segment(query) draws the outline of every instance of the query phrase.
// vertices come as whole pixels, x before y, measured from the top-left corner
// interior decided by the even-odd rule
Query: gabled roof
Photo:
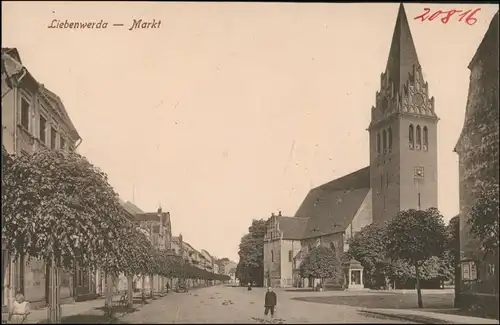
[[[413,70],[413,65],[420,66],[416,50],[403,4],[401,2],[399,9],[393,34],[392,41],[389,53],[386,70],[390,80],[394,85],[394,90],[401,90],[408,80],[410,74]]]
[[[309,218],[302,237],[304,238],[320,236],[343,231],[348,227],[370,190],[370,175],[369,166],[325,184],[311,190],[306,197],[294,217]]]
[[[300,240],[302,237],[306,228],[307,222],[308,222],[308,218],[297,217],[293,217],[275,216],[279,224],[279,228],[283,235],[283,239],[294,240]]]
[[[142,210],[134,204],[129,201],[128,201],[124,203],[127,207],[129,209],[135,213],[137,214],[138,213],[144,213],[144,211]]]

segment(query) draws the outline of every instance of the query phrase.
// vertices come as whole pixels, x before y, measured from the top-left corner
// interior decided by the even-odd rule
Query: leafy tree
[[[239,247],[239,261],[237,269],[239,275],[244,277],[243,280],[255,281],[258,285],[262,285],[264,239],[266,228],[265,220],[255,220],[254,218],[247,234],[242,237]]]
[[[340,262],[336,256],[335,252],[331,249],[327,247],[319,246],[320,247],[313,248],[306,257],[300,264],[299,270],[301,277],[306,278],[314,278],[321,279],[321,283],[323,284],[324,279],[330,279],[332,278],[337,279],[342,276],[342,272]]]
[[[2,215],[4,219],[2,226],[2,235],[6,240],[6,248],[13,257],[25,256],[43,259],[67,270],[72,270],[77,256],[81,265],[102,267],[108,272],[117,274],[121,266],[118,262],[120,258],[117,254],[120,241],[122,226],[125,222],[117,195],[109,184],[106,175],[77,153],[64,153],[60,151],[39,150],[31,155],[19,156],[12,159],[6,159],[2,165],[2,186],[3,190],[2,205]]]
[[[400,259],[406,261],[415,267],[415,274],[419,308],[423,308],[420,284],[420,273],[422,265],[425,261],[433,256],[442,256],[446,242],[446,230],[442,215],[434,207],[427,210],[408,210],[400,211],[396,217],[388,224],[387,233],[387,249],[390,256],[394,259]]]
[[[469,214],[470,217],[468,221],[471,227],[470,231],[473,236],[478,239],[484,252],[489,253],[494,253],[498,252],[499,242],[499,185],[497,182],[496,184],[488,182],[483,184],[479,191],[480,191],[478,196],[471,208]]]
[[[383,224],[373,223],[364,227],[349,240],[349,245],[348,256],[360,262],[364,269],[364,278],[369,283],[376,286],[380,283],[380,277],[385,281],[385,274],[384,270],[387,263],[387,254],[385,245],[387,241],[386,236],[386,226]]]

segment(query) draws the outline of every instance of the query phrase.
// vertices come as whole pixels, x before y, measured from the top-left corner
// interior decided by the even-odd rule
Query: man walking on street
[[[274,317],[275,309],[275,308],[277,304],[277,296],[275,292],[273,291],[271,287],[268,287],[268,291],[266,292],[265,299],[265,316],[267,316],[270,311],[271,317],[271,318]]]

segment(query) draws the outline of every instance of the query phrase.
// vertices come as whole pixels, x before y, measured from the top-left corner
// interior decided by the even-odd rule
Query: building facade
[[[413,209],[422,210],[432,207],[437,208],[437,126],[438,118],[435,112],[434,99],[429,93],[429,87],[423,76],[404,7],[401,3],[398,12],[386,67],[381,76],[381,88],[376,94],[375,104],[371,109],[371,121],[368,128],[370,157],[369,166],[310,190],[294,217],[273,216],[268,220],[264,248],[264,277],[266,285],[279,286],[314,286],[310,279],[301,279],[298,270],[301,262],[311,249],[320,245],[332,248],[340,261],[344,252],[348,250],[347,240],[369,223],[390,221],[400,210]],[[343,286],[363,287],[362,272],[359,268],[359,262],[350,261],[344,275],[352,275],[344,282],[331,279],[322,284],[325,288]],[[349,265],[357,266],[354,271]]]
[[[40,148],[45,147],[55,150],[72,151],[76,149],[82,140],[68,115],[61,99],[41,83],[40,84],[23,64],[19,52],[14,48],[2,48],[1,58],[2,68],[2,147],[8,154],[22,155],[29,154]],[[3,273],[2,294],[3,308],[12,301],[15,292],[22,292],[34,307],[45,305],[48,299],[48,269],[43,261],[35,259],[27,262],[25,258],[13,264],[9,258],[2,250],[2,267]],[[90,273],[84,271],[74,270],[79,272],[77,278],[67,273],[62,273],[61,290],[61,297],[63,301],[73,298],[87,282],[86,290],[89,291]]]
[[[478,302],[484,306],[489,306],[498,315],[498,294],[499,290],[498,277],[498,250],[494,253],[485,254],[482,250],[478,241],[470,234],[469,211],[481,192],[480,185],[489,182],[495,184],[499,184],[498,130],[499,108],[499,65],[498,61],[499,53],[499,12],[493,18],[486,33],[468,67],[471,72],[468,97],[463,128],[456,145],[455,150],[459,158],[459,168],[460,210],[459,214],[460,226],[461,282],[460,288],[461,294],[465,299],[458,299],[464,306]],[[495,149],[496,154],[484,155],[480,152],[485,145]],[[486,123],[491,127],[485,127]]]

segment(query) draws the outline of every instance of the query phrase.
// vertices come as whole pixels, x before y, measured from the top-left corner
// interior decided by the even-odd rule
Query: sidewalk
[[[391,318],[400,319],[422,324],[499,324],[499,321],[494,319],[489,319],[477,317],[464,316],[427,311],[398,309],[373,309],[362,309],[361,312],[368,314]]]

